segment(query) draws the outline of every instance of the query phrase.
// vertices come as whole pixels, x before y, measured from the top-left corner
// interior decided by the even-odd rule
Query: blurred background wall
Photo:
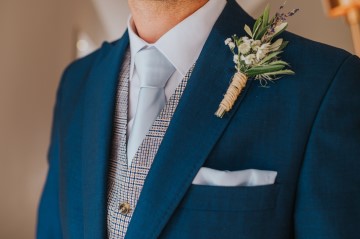
[[[99,46],[104,40],[111,41],[121,36],[125,28],[129,11],[125,0],[0,0],[0,239],[34,238],[37,206],[47,171],[46,155],[49,142],[52,114],[56,90],[62,71],[66,65],[76,58],[77,53],[81,55]],[[346,24],[342,19],[328,19],[324,14],[320,0],[310,1],[293,0],[288,2],[288,8],[298,7],[302,10],[294,17],[290,19],[290,30],[306,37],[353,51],[350,33]],[[268,1],[258,0],[240,0],[241,5],[251,14],[257,15]],[[271,0],[272,6],[276,9],[282,1]]]

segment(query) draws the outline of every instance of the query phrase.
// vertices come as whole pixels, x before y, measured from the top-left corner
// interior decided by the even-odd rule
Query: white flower
[[[261,45],[261,47],[259,47],[257,52],[256,55],[257,60],[261,60],[262,59],[268,54],[270,50],[270,46],[272,46],[268,43],[264,43],[266,44]]]
[[[232,39],[231,38],[227,38],[225,41],[225,45],[229,45],[232,41]]]
[[[259,48],[261,44],[261,41],[260,40],[256,40],[252,42],[251,45],[252,49],[255,51],[257,51]]]
[[[254,39],[250,39],[247,37],[243,37],[241,38],[244,43],[251,44],[251,43],[253,40]]]
[[[231,50],[233,50],[235,47],[235,43],[234,42],[230,42],[228,45]]]
[[[240,44],[238,48],[239,48],[239,52],[242,54],[246,54],[250,51],[251,47],[250,43],[249,42],[245,42],[241,44]]]
[[[239,55],[234,55],[234,56],[233,60],[235,64],[238,64],[239,62]]]
[[[245,62],[246,65],[250,65],[254,64],[256,59],[256,55],[254,54],[249,54],[249,55],[245,57],[246,56],[241,55],[241,60]]]

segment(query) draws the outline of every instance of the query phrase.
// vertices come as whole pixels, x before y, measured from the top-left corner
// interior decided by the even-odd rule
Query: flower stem
[[[244,88],[246,85],[248,78],[245,74],[239,71],[234,75],[234,76],[230,85],[226,93],[215,114],[218,118],[223,118],[224,114],[230,111],[235,103],[241,92]]]

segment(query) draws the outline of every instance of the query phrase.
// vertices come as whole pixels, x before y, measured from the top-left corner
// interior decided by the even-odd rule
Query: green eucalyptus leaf
[[[244,29],[248,35],[252,38],[253,38],[253,34],[249,26],[247,25],[245,25]]]
[[[281,51],[285,48],[286,48],[287,44],[288,46],[289,41],[284,41],[278,50]]]
[[[275,68],[279,70],[282,70],[287,66],[283,64],[270,64],[268,65],[264,65],[267,67],[274,67],[274,70]]]
[[[270,50],[273,51],[278,51],[281,46],[283,42],[283,39],[281,38],[279,39],[278,39],[270,46]]]
[[[275,57],[282,53],[282,51],[275,51],[277,52],[273,52],[271,53],[262,60],[259,64],[260,65],[261,65],[269,61]]]
[[[267,31],[268,30],[265,26],[264,28],[260,27],[259,31],[256,33],[258,34],[256,34],[254,39],[257,40],[261,40],[261,39]]]
[[[276,61],[275,61],[268,64],[269,65],[280,65],[289,66],[289,64],[287,62],[280,60]]]
[[[270,9],[270,5],[268,4],[265,9],[263,15],[262,20],[263,18],[262,24],[262,28],[266,28],[268,24],[269,20]]]
[[[284,22],[280,24],[281,25],[276,26],[274,30],[275,30],[275,34],[277,34],[279,32],[283,31],[287,28],[288,24],[287,22]]]
[[[255,36],[258,31],[260,26],[261,26],[262,22],[262,18],[260,16],[256,21],[253,28],[253,36]]]
[[[275,32],[272,36],[272,38],[274,38],[279,35],[283,32],[285,31],[288,26],[288,24],[289,23],[285,22],[279,25],[280,26],[275,27]]]
[[[246,71],[245,73],[250,77],[254,77],[254,76],[263,74],[268,73],[274,72],[282,70],[285,66],[283,65],[268,65],[264,66],[259,66],[253,67]]]
[[[287,69],[286,70],[282,70],[266,73],[264,74],[270,76],[283,75],[294,75],[295,73],[294,71]]]

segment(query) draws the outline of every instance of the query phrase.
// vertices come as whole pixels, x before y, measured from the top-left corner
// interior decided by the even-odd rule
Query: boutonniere
[[[240,37],[234,35],[230,38],[226,39],[225,43],[230,49],[233,54],[233,60],[235,64],[236,72],[233,77],[230,85],[218,109],[215,114],[217,117],[222,118],[226,112],[229,112],[244,88],[249,78],[259,81],[261,86],[266,87],[269,81],[277,80],[282,75],[290,75],[295,73],[288,68],[290,64],[280,59],[280,55],[285,47],[287,46],[288,42],[281,38],[274,40],[278,35],[285,31],[288,25],[287,18],[294,15],[299,9],[295,9],[287,13],[280,13],[284,6],[283,4],[274,17],[270,18],[270,8],[268,4],[261,16],[257,19],[252,29],[246,24],[244,29],[248,36]]]

